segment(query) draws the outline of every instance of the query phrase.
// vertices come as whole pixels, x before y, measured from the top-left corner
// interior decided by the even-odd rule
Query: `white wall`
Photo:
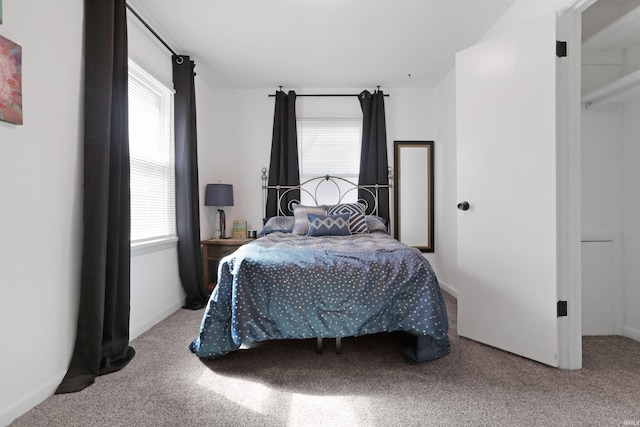
[[[582,231],[596,237],[600,233],[621,236],[621,249],[607,256],[615,260],[615,280],[608,279],[595,284],[583,275],[583,302],[584,310],[583,319],[598,320],[598,314],[610,311],[610,315],[599,322],[591,322],[595,328],[601,328],[606,333],[623,334],[640,341],[640,317],[638,309],[640,298],[640,270],[636,257],[640,250],[640,223],[636,210],[640,208],[640,197],[637,192],[640,187],[640,122],[640,100],[636,99],[623,104],[610,104],[591,110],[582,110]],[[582,88],[584,92],[594,89],[640,68],[640,45],[624,48],[623,62],[604,64],[596,61],[582,65]],[[597,2],[598,10],[583,16],[583,21],[588,20],[592,33],[619,15],[619,5]],[[606,256],[599,256],[595,259],[588,259],[586,254],[583,258],[585,268],[601,264],[601,270],[607,272],[612,269]],[[617,292],[620,302],[612,307],[603,302],[602,296],[609,297],[612,292]],[[611,317],[616,319],[616,327],[613,332],[602,327]]]
[[[433,151],[435,172],[437,171],[440,145],[436,138],[435,111],[435,97],[434,90],[388,89],[389,97],[385,99],[385,105],[388,145],[388,156],[389,164],[392,168],[394,164],[394,141],[398,140],[405,141],[434,141]],[[432,265],[438,277],[440,272],[438,260],[439,241],[436,234],[434,238],[434,244],[435,252],[423,254]],[[391,226],[395,227],[394,209],[395,209],[393,188],[390,194],[390,206]],[[435,207],[440,204],[436,193],[433,198]],[[438,216],[434,214],[434,227],[438,229]],[[436,177],[434,185],[438,185]],[[390,228],[393,235],[394,228]],[[393,171],[394,177],[397,171]]]
[[[625,295],[625,319],[624,334],[640,342],[640,311],[638,307],[640,300],[640,264],[637,259],[640,252],[640,190],[640,119],[640,99],[635,99],[624,104],[624,109],[622,114],[623,166],[623,186],[624,198],[622,206],[623,212],[623,240]]]
[[[560,12],[566,8],[576,3],[586,1],[584,0],[515,0],[511,7],[503,14],[480,40],[485,40],[516,28],[520,25],[537,20],[548,14]]]
[[[199,158],[201,198],[207,183],[221,182],[234,184],[236,206],[226,209],[228,230],[233,219],[246,219],[250,228],[261,229],[262,202],[260,174],[261,167],[268,167],[273,115],[273,99],[266,96],[276,88],[250,91],[218,90],[205,89],[206,85],[201,82],[198,93]],[[456,171],[455,100],[455,74],[452,70],[434,90],[407,90],[383,88],[390,96],[386,101],[389,162],[393,164],[393,140],[434,140],[436,200],[435,225],[435,253],[426,255],[432,264],[443,287],[456,294],[457,246]],[[572,4],[576,0],[517,0],[481,39],[486,39]],[[216,226],[216,211],[212,208],[201,207],[201,230],[203,239],[211,237]],[[330,98],[322,101],[316,99],[313,103],[326,105],[328,110],[344,112],[344,108],[337,106],[338,100]],[[345,92],[351,89],[331,89],[326,92]],[[298,103],[298,112],[305,112],[306,106]],[[320,91],[306,88],[307,93]],[[212,140],[210,144],[199,136]]]
[[[158,322],[181,307],[184,303],[184,293],[179,277],[177,255],[177,242],[166,244],[132,248],[131,267],[131,293],[130,338],[132,340]],[[171,59],[171,54],[144,27],[137,19],[129,14],[128,25],[128,41],[129,57],[151,75],[169,88],[173,90],[173,75]]]
[[[231,230],[232,220],[247,220],[249,229],[261,230],[262,221],[261,168],[269,166],[269,155],[273,117],[273,99],[267,97],[268,90],[211,90],[198,75],[196,100],[197,104],[199,179],[201,190],[201,235],[202,239],[211,238],[216,227],[217,208],[204,206],[204,190],[206,184],[220,182],[234,185],[234,206],[225,208],[227,223],[227,230]]]
[[[622,258],[621,262],[624,305],[623,331],[618,332],[640,341],[640,312],[637,305],[640,300],[640,265],[637,258],[640,251],[640,221],[637,213],[640,209],[640,130],[640,99],[622,104],[614,104],[591,111],[583,109],[582,122],[582,214],[583,232],[593,236],[602,233],[619,233],[622,237]],[[603,292],[602,287],[612,288],[612,282],[598,284],[596,291]],[[596,312],[602,308],[596,303],[595,308],[590,308]],[[600,262],[600,259],[587,262]],[[584,316],[589,316],[588,311]]]
[[[81,248],[81,174],[80,113],[82,58],[83,3],[79,0],[44,2],[32,0],[5,1],[0,33],[23,46],[23,95],[25,118],[23,127],[0,122],[0,195],[3,205],[0,214],[3,226],[0,247],[0,341],[4,344],[0,356],[0,425],[7,423],[53,392],[67,368],[75,336]],[[260,229],[262,206],[260,168],[268,165],[274,100],[266,96],[274,90],[237,91],[211,90],[196,76],[198,112],[200,185],[203,193],[206,183],[222,181],[234,184],[237,205],[227,210],[227,219],[247,219],[250,227]],[[435,140],[436,178],[436,253],[428,256],[440,277],[455,288],[456,229],[449,203],[455,202],[456,184],[453,170],[455,154],[455,86],[450,73],[435,90],[416,91],[384,88],[391,95],[387,103],[389,157],[391,164],[393,140]],[[160,284],[164,274],[151,275],[148,267],[171,262],[167,253],[152,253],[132,261],[132,334],[140,333],[152,320],[145,311],[159,302],[168,311],[178,295],[174,265],[169,265],[166,283]],[[492,35],[568,4],[571,0],[517,0],[486,36]],[[216,216],[201,206],[202,238],[209,237]],[[637,120],[630,120],[624,134],[638,135]],[[636,282],[626,300],[638,300],[640,292]],[[629,325],[639,325],[638,314],[629,314]],[[144,68],[155,60],[146,57],[138,59]],[[162,81],[167,71],[154,71]],[[627,114],[638,114],[634,103]],[[625,150],[637,149],[638,145],[627,144]],[[632,183],[637,177],[626,177],[626,183]]]
[[[184,305],[184,292],[179,278],[176,243],[173,242],[167,245],[132,250],[131,265],[131,300],[130,323],[130,339],[132,340]],[[194,339],[197,334],[198,326],[194,325]]]
[[[622,156],[622,118],[619,111],[619,107],[612,107],[594,111],[584,110],[581,118],[582,134],[582,157],[581,161],[582,179],[582,233],[609,232],[622,232],[622,202],[623,198],[622,185],[623,175],[621,166]]]
[[[435,170],[436,221],[435,238],[437,243],[435,263],[438,267],[438,279],[441,286],[456,297],[457,292],[457,181],[456,116],[456,101],[455,96],[456,90],[455,71],[451,70],[435,89],[436,109],[435,113],[436,121],[436,138],[437,152]]]
[[[61,0],[53,3],[33,0],[5,1],[3,5],[3,23],[0,27],[0,34],[22,46],[22,73],[24,126],[0,122],[0,222],[2,226],[0,245],[0,418],[0,425],[5,425],[53,392],[66,371],[75,337],[81,246],[81,180],[80,112],[82,56],[83,1],[79,0]]]
[[[202,201],[206,183],[224,182],[234,185],[234,207],[225,208],[228,231],[233,220],[247,220],[249,228],[261,230],[263,211],[261,169],[269,166],[274,108],[274,99],[267,96],[275,90],[271,88],[256,90],[211,90],[201,79],[198,83],[199,172]],[[432,90],[416,90],[385,88],[385,92],[391,95],[385,99],[389,164],[393,167],[393,140],[435,140],[434,94]],[[298,97],[296,104],[297,117],[361,117],[361,112],[357,98],[311,97]],[[211,238],[216,227],[216,208],[201,207],[201,238]],[[297,93],[357,93],[364,89],[340,88],[320,91],[312,89],[297,90]],[[435,264],[435,255],[429,253],[428,258]],[[438,140],[435,144],[435,155],[438,159]]]
[[[582,263],[582,335],[609,335],[623,332],[623,282],[621,278],[622,254],[618,240],[623,231],[623,176],[622,159],[623,151],[620,107],[612,106],[592,111],[583,109],[581,119],[581,194],[582,234],[583,238],[581,259]],[[583,80],[588,82],[591,78],[588,67],[583,67]]]
[[[0,339],[0,425],[5,425],[53,393],[67,369],[75,339],[81,256],[82,211],[82,155],[81,130],[83,2],[79,0],[63,0],[53,3],[26,0],[18,2],[3,2],[3,22],[0,33],[23,47],[23,96],[24,126],[0,122],[0,184],[2,236],[0,243]],[[182,305],[183,295],[177,271],[177,258],[175,244],[150,253],[150,248],[134,251],[131,269],[131,337],[135,337]],[[166,84],[171,85],[171,66],[167,55],[138,28],[136,23],[130,21],[130,53],[145,68]],[[48,38],[42,34],[56,34]]]

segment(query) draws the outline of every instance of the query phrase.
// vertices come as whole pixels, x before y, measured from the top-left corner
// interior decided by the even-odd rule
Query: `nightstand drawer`
[[[254,239],[209,239],[201,242],[203,246],[202,247],[203,281],[204,290],[206,295],[210,295],[217,284],[217,274],[218,266],[222,258],[233,253],[241,246],[253,240]]]
[[[237,250],[241,246],[232,246],[228,245],[222,246],[209,245],[205,246],[207,251],[207,256],[210,258],[215,258],[219,259],[231,254]]]

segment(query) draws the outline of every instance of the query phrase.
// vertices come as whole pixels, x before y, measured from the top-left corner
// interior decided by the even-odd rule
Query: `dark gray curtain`
[[[295,105],[297,96],[293,90],[286,94],[282,91],[276,91],[271,155],[268,180],[268,185],[300,185],[298,155]],[[266,216],[270,217],[278,215],[278,203],[276,190],[269,190],[267,195]],[[292,213],[287,209],[291,200],[300,200],[300,190],[288,192],[280,205],[287,215]]]
[[[377,184],[388,185],[388,164],[384,96],[380,89],[373,94],[365,90],[358,96],[363,114],[363,123],[359,185],[373,185]],[[378,215],[389,220],[389,188],[380,188],[378,202]],[[359,190],[358,197],[367,201],[368,205],[372,207],[374,203],[372,196],[365,190]]]
[[[189,56],[174,56],[172,57],[173,69],[173,78],[175,91],[174,100],[175,131],[176,207],[176,217],[178,238],[178,254],[179,274],[186,297],[184,308],[189,309],[198,309],[204,307],[207,301],[203,287],[202,263],[200,237],[199,198],[196,113],[194,75],[194,62],[190,60]]]
[[[128,119],[128,56],[125,0],[84,0],[85,23],[84,116],[84,158],[83,245],[78,324],[74,351],[67,373],[58,388],[56,394],[80,391],[94,382],[96,376],[110,373],[124,368],[136,353],[129,345],[130,287],[130,193]]]

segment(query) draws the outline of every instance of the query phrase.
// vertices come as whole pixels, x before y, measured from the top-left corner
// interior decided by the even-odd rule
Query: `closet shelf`
[[[633,9],[609,25],[605,27],[584,41],[582,45],[583,49],[596,50],[605,50],[614,47],[617,49],[625,49],[640,42],[640,32],[638,29],[638,23],[640,20],[640,5]]]
[[[592,109],[609,103],[618,102],[625,102],[640,96],[640,70],[638,70],[582,95],[582,102],[586,102],[586,109]]]

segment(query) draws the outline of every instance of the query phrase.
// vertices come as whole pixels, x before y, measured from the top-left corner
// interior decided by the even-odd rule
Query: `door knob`
[[[460,202],[457,206],[458,209],[463,211],[467,211],[470,207],[469,203],[466,201],[462,201],[464,202]]]

